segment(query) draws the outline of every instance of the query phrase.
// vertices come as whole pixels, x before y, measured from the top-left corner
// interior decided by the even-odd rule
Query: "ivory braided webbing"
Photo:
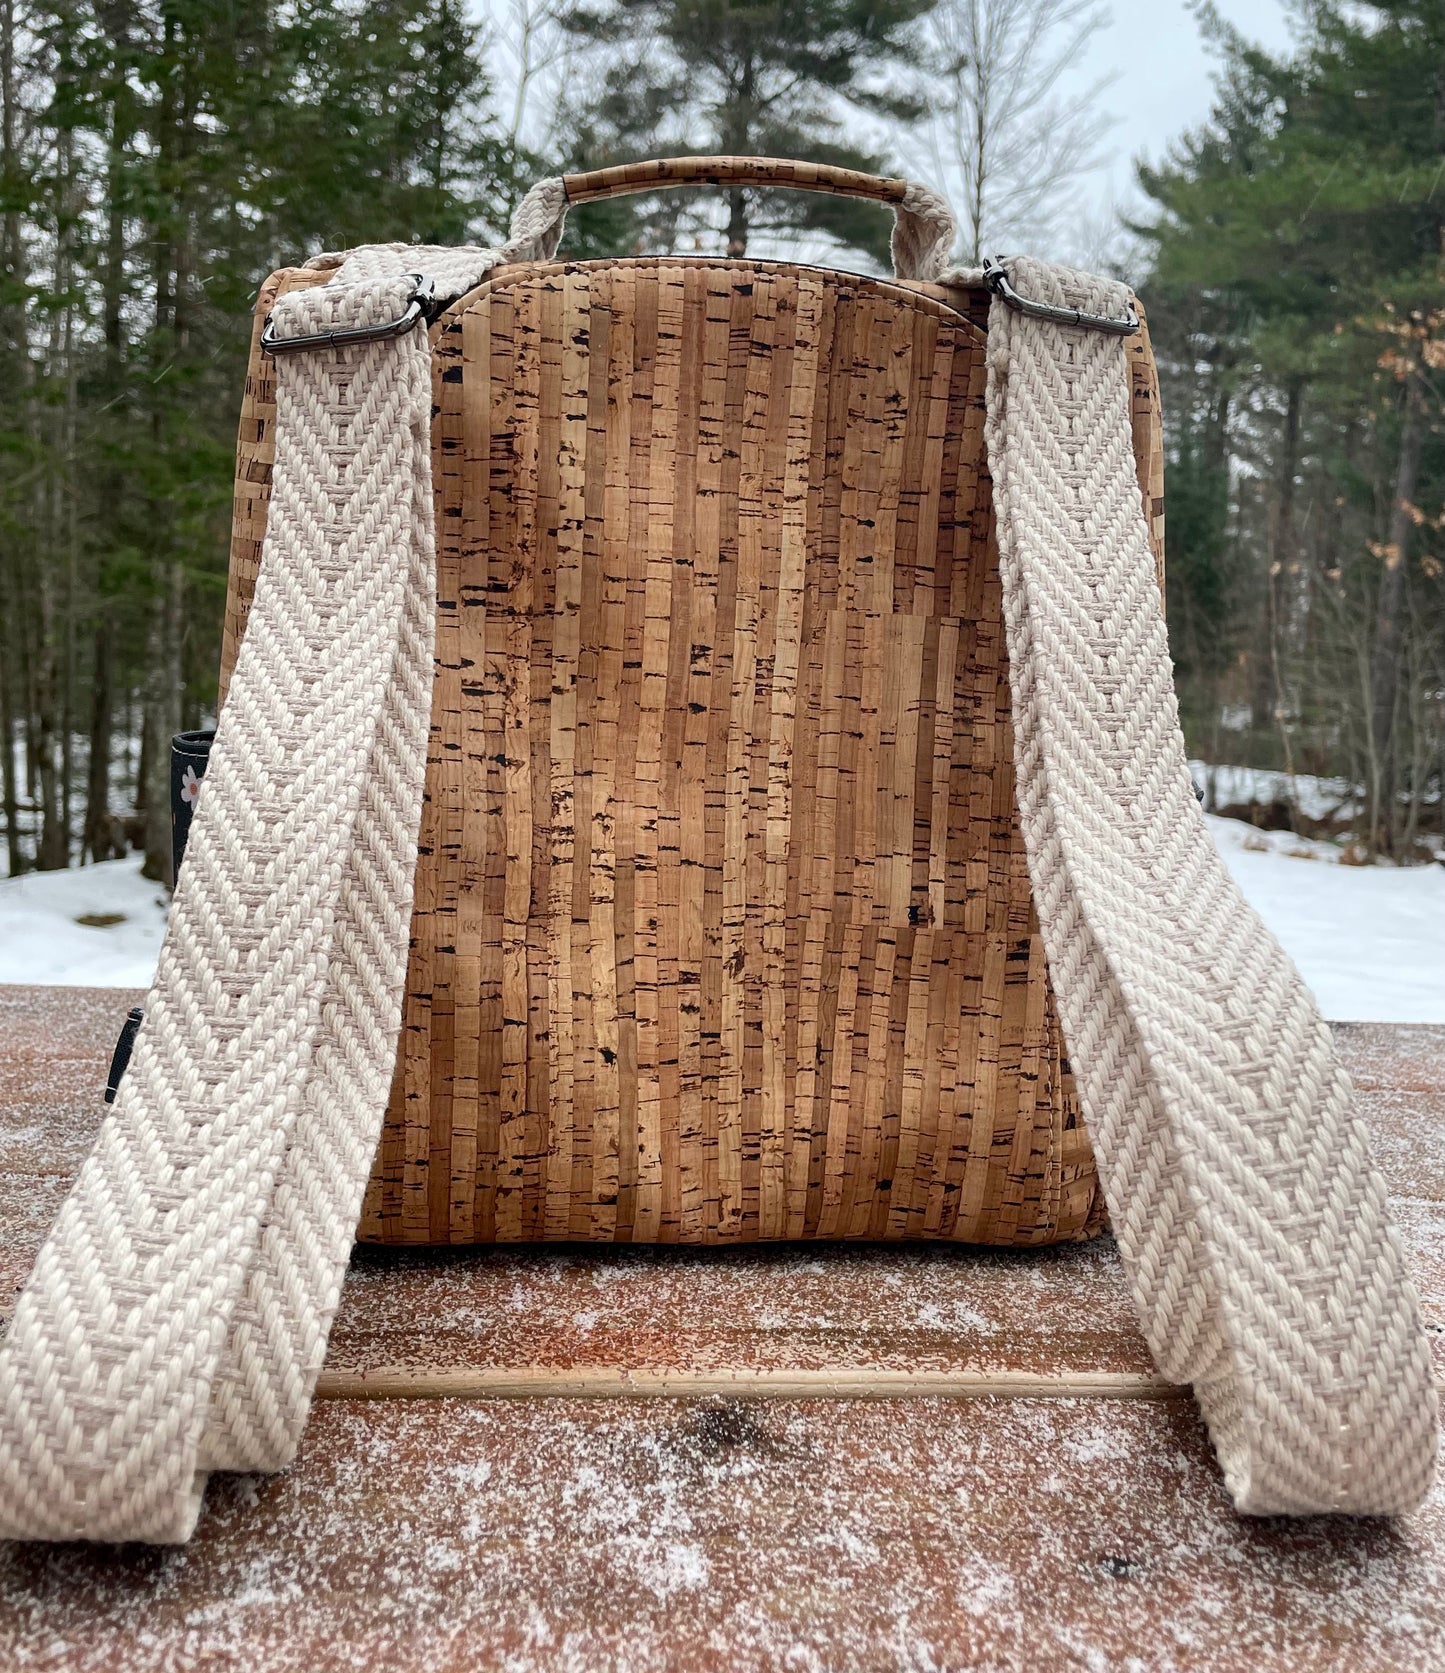
[[[0,1356],[0,1533],[27,1538],[185,1540],[212,1468],[278,1469],[294,1455],[315,1385],[387,1099],[398,1039],[430,705],[435,587],[430,474],[430,357],[424,332],[385,343],[282,357],[277,366],[276,463],[263,563],[135,1053],[117,1100],[39,1258]],[[1300,979],[1229,882],[1204,829],[1183,763],[1160,611],[1134,474],[1123,350],[1116,339],[1022,321],[997,305],[991,315],[989,421],[1015,697],[1020,793],[1030,864],[1063,1020],[1122,1251],[1151,1347],[1168,1374],[1195,1382],[1237,1501],[1243,1510],[1402,1510],[1420,1499],[1432,1469],[1436,1419],[1423,1336],[1348,1088]],[[370,247],[347,256],[330,284],[290,293],[276,309],[282,336],[390,317],[405,307],[408,271],[427,270],[444,298],[463,294],[499,260],[550,257],[566,210],[559,182],[545,182],[522,203],[503,251]],[[1019,262],[1019,288],[1063,290],[1084,307],[1118,307],[1121,287]],[[935,265],[942,224],[929,200],[901,214],[900,271]]]
[[[1429,1350],[1368,1142],[1328,1031],[1293,964],[1233,883],[1207,831],[1185,761],[1166,633],[1133,461],[1124,339],[1022,317],[996,302],[989,317],[987,441],[995,501],[1014,712],[1016,777],[1030,872],[1064,1032],[1122,1259],[1150,1349],[1165,1375],[1193,1384],[1237,1507],[1249,1513],[1401,1512],[1420,1502],[1432,1477],[1439,1429]],[[1023,258],[1009,264],[1014,288],[1037,300],[1118,316],[1129,300],[1125,286]]]

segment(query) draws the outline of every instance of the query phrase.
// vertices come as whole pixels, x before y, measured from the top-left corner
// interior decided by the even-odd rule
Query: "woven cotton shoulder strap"
[[[193,825],[143,1026],[114,1106],[39,1256],[0,1354],[0,1535],[178,1542],[190,1537],[210,1469],[278,1469],[294,1456],[320,1368],[385,1107],[399,1032],[431,695],[435,576],[430,456],[431,372],[427,333],[277,358],[276,461],[261,572]],[[352,253],[327,283],[283,297],[272,324],[283,338],[376,325],[402,316],[423,267],[442,301],[471,289],[498,261],[550,257],[565,204],[560,181],[546,181],[523,202],[503,250],[370,247]]]
[[[430,364],[424,332],[278,360],[275,474],[263,562],[140,1035],[118,1099],[37,1262],[0,1357],[0,1534],[180,1542],[192,1531],[210,1469],[278,1469],[293,1457],[319,1371],[385,1106],[399,1032],[430,699],[435,585],[429,450]],[[1436,1424],[1429,1365],[1414,1301],[1345,1079],[1298,975],[1227,879],[1190,792],[1132,455],[1124,352],[1116,338],[1021,318],[997,304],[990,319],[989,425],[1015,701],[1020,798],[1033,881],[1066,1033],[1130,1280],[1152,1350],[1167,1373],[1195,1384],[1240,1509],[1397,1511],[1419,1502],[1431,1476]],[[560,182],[544,182],[524,203],[503,251],[371,247],[348,256],[330,283],[286,296],[274,322],[282,337],[339,331],[401,315],[422,267],[444,299],[465,293],[498,261],[551,256],[565,207]],[[1018,279],[1053,299],[1106,312],[1121,305],[1121,286],[1020,262]]]
[[[1161,606],[1133,460],[1125,343],[1120,337],[1023,316],[997,303],[989,317],[987,443],[994,486],[1016,737],[1016,776],[1029,867],[1066,1041],[1132,1295],[1153,1356],[1165,1375],[1193,1385],[1238,1509],[1254,1513],[1401,1513],[1422,1500],[1433,1474],[1439,1424],[1427,1340],[1348,1078],[1299,973],[1232,881],[1206,829],[1187,768]],[[1123,285],[1022,259],[1009,264],[1015,288],[1045,304],[1117,317],[1130,301]]]

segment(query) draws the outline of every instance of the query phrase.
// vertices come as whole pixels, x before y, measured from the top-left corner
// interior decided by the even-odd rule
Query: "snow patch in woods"
[[[1352,1021],[1445,1022],[1445,869],[1438,865],[1411,867],[1341,865],[1338,849],[1329,843],[1302,839],[1287,832],[1260,832],[1241,822],[1206,815],[1206,822],[1236,883],[1296,963],[1327,1018]]]
[[[141,877],[142,856],[53,872],[32,872],[0,881],[0,983],[142,988],[150,985],[165,927],[168,899],[166,889]],[[121,920],[108,925],[80,923],[77,919],[111,917]]]
[[[1208,816],[1206,821],[1238,885],[1298,964],[1327,1017],[1344,1021],[1445,1022],[1445,867],[1341,866],[1337,847],[1284,832],[1260,832],[1240,822]],[[144,988],[151,979],[165,924],[166,891],[140,877],[140,857],[0,881],[0,982]],[[116,914],[123,920],[106,927],[80,924],[76,919]]]
[[[1293,776],[1266,769],[1211,764],[1197,759],[1188,762],[1195,784],[1204,792],[1207,809],[1244,805],[1268,806],[1274,803],[1294,804],[1306,819],[1321,820],[1343,816],[1348,818],[1364,799],[1359,789],[1344,779],[1301,774]]]

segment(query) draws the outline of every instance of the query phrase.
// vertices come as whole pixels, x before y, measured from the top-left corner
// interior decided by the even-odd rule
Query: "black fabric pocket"
[[[170,780],[173,882],[178,876],[215,733],[214,729],[181,732],[172,739]],[[136,1036],[143,1019],[143,1010],[137,1006],[129,1012],[114,1051],[104,1096],[107,1103],[113,1103],[131,1056]]]
[[[183,732],[172,739],[170,784],[173,863],[173,878],[178,876],[191,824],[215,735],[214,729]]]

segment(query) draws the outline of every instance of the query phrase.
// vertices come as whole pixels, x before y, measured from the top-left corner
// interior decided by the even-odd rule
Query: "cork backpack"
[[[1088,1237],[1102,1225],[1103,1201],[1059,1022],[1020,832],[998,554],[983,438],[987,289],[750,260],[645,258],[509,264],[448,308],[432,327],[438,639],[398,1066],[359,1230],[368,1242],[461,1243],[540,1239],[702,1243],[802,1237],[936,1237],[1009,1245]],[[282,270],[262,288],[242,419],[222,683],[234,667],[260,563],[268,507],[278,361],[260,347],[262,323],[283,296],[332,276],[318,268]],[[1143,327],[1130,341],[1132,433],[1153,540],[1162,540],[1162,451],[1152,358]],[[704,163],[569,178],[569,202],[724,174]],[[904,185],[797,165],[770,178],[887,198]]]
[[[1149,334],[1125,285],[1026,258],[953,268],[954,219],[927,187],[772,159],[686,158],[543,181],[521,203],[502,249],[371,246],[278,271],[262,287],[242,413],[218,730],[179,744],[184,852],[165,950],[102,1136],[40,1260],[0,1359],[0,1394],[25,1420],[0,1427],[0,1523],[27,1537],[187,1538],[210,1468],[278,1468],[300,1436],[351,1245],[932,1238],[1019,1246],[1093,1237],[1111,1221],[1144,1331],[1164,1375],[1193,1384],[1242,1511],[1403,1510],[1429,1485],[1437,1430],[1427,1348],[1347,1080],[1299,975],[1232,884],[1205,830],[1184,762],[1161,607],[1163,441]],[[894,207],[894,277],[712,256],[557,259],[569,205],[701,182],[850,193]],[[81,1393],[108,1366],[104,1412]]]

